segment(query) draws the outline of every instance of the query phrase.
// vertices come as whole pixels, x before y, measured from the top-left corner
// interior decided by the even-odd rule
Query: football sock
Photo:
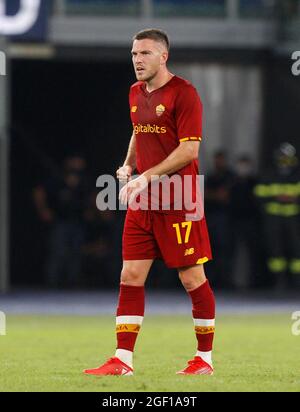
[[[211,356],[215,327],[215,302],[214,295],[210,287],[208,280],[204,281],[206,282],[194,290],[189,292],[192,302],[192,310],[196,336],[198,343],[196,356],[200,356],[205,361],[211,365]]]
[[[132,356],[136,340],[143,321],[145,304],[145,297],[144,286],[130,286],[122,284],[120,286],[119,301],[117,311],[116,321],[117,347],[116,356],[122,361],[132,367]]]
[[[211,366],[212,366],[212,351],[205,352],[199,351],[197,351],[195,355],[196,356],[200,357]]]
[[[131,351],[126,350],[122,349],[117,349],[115,355],[118,358],[127,365],[133,368],[133,352]]]

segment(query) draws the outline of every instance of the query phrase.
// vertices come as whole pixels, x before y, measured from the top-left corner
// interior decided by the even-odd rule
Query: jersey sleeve
[[[180,142],[192,140],[201,141],[202,137],[202,111],[203,113],[202,103],[198,94],[195,88],[191,85],[185,87],[180,89],[176,99],[176,111],[175,111],[177,131],[177,136]]]
[[[129,100],[129,111],[131,119],[132,121],[132,110],[133,102],[132,104],[133,100],[133,88],[132,85],[129,91],[128,102]]]

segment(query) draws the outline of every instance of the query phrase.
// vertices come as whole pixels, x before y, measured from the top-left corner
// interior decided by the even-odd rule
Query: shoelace
[[[111,357],[111,359],[110,357],[106,363],[107,365],[110,364],[114,363],[116,358],[115,357]]]
[[[193,359],[193,360],[188,361],[189,369],[194,370],[198,369],[199,365],[203,364],[202,363],[201,361],[197,359]]]
[[[118,358],[114,357],[113,357],[109,359],[108,360],[105,365],[109,365],[115,363]],[[121,368],[119,367],[124,368],[125,368],[125,365],[120,365],[116,366],[117,371],[119,369]]]

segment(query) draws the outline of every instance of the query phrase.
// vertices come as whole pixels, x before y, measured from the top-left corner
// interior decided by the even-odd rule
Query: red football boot
[[[116,357],[112,357],[106,362],[102,365],[97,368],[84,370],[83,373],[90,375],[104,376],[105,375],[124,375],[129,376],[133,375],[133,369]]]
[[[188,366],[184,369],[180,371],[177,372],[177,374],[186,375],[212,375],[213,373],[213,368],[199,356],[195,356],[193,360],[188,361]]]

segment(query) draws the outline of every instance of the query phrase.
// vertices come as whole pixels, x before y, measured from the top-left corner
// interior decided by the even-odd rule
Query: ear
[[[167,51],[166,51],[162,53],[161,56],[161,64],[166,64],[166,63],[168,59],[169,55]]]

